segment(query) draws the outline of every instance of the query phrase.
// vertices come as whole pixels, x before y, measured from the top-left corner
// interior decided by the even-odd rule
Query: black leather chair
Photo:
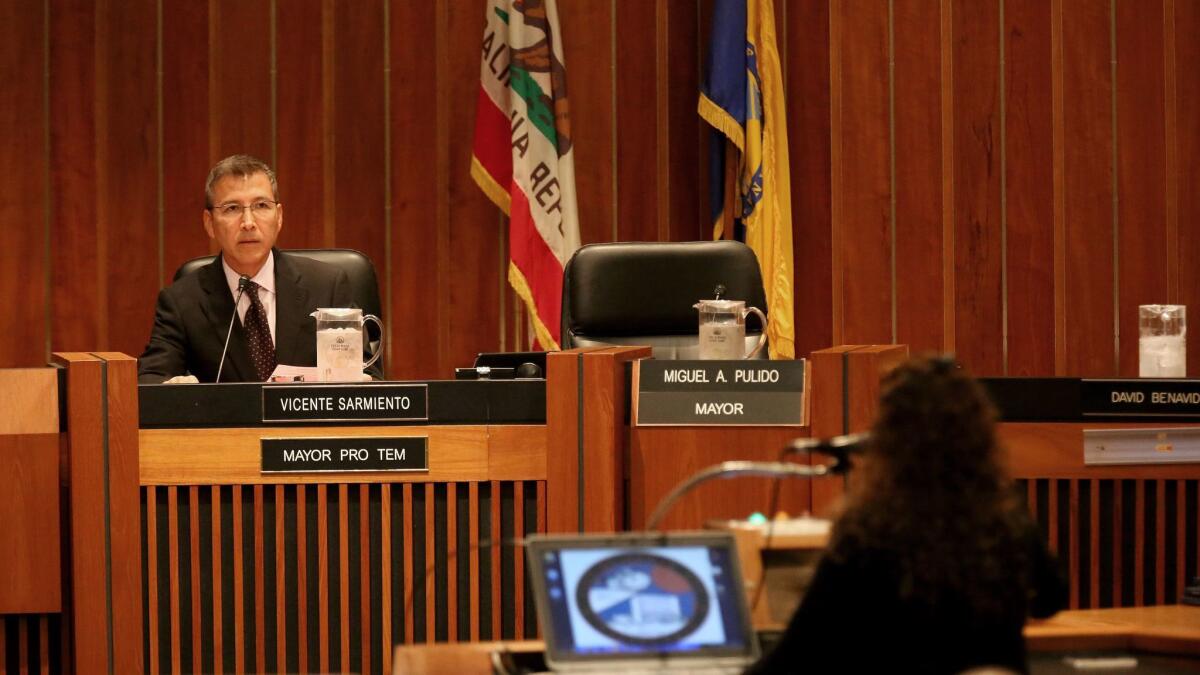
[[[615,345],[649,345],[657,359],[693,359],[698,357],[698,314],[693,304],[702,299],[714,298],[717,286],[725,286],[722,298],[743,301],[766,312],[766,297],[756,256],[751,249],[736,240],[667,243],[636,242],[595,244],[581,247],[568,262],[564,274],[561,335],[563,348]],[[752,313],[747,319],[747,352],[758,342],[763,328]],[[759,358],[766,358],[766,347],[759,352]]]
[[[349,279],[353,302],[367,314],[371,314],[383,319],[379,288],[375,269],[371,261],[365,254],[353,249],[291,249],[283,251],[289,254],[301,256],[335,266],[345,271]],[[174,275],[175,281],[200,269],[214,260],[216,256],[202,256],[187,261],[181,265]],[[372,354],[378,349],[381,338],[373,324],[367,323],[369,347]],[[378,363],[381,372],[385,372],[383,368],[383,356]]]

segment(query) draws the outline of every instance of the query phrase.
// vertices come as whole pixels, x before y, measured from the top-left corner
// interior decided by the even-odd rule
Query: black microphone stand
[[[241,275],[238,284],[238,292],[235,301],[233,310],[227,332],[216,378],[214,383],[219,383],[232,332],[233,323],[238,314],[237,308],[241,298],[251,283],[249,276]]]

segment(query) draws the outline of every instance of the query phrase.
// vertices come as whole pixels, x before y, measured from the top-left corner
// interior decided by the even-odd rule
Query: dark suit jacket
[[[212,263],[161,290],[158,297],[153,329],[147,346],[139,361],[139,383],[158,383],[175,376],[190,373],[203,382],[215,382],[227,331],[234,313],[234,300],[223,272],[222,259],[219,255]],[[335,267],[303,257],[290,255],[275,249],[276,319],[276,354],[279,365],[316,366],[315,319],[309,315],[319,307],[353,307],[346,272]],[[246,336],[240,321],[234,321],[224,368],[221,374],[221,382],[256,381]],[[383,377],[376,364],[368,372],[378,379]]]

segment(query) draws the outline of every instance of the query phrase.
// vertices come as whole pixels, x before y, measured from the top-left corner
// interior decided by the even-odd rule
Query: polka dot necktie
[[[250,305],[244,319],[243,324],[247,334],[251,357],[258,381],[265,381],[273,372],[276,366],[276,354],[270,331],[268,317],[264,306],[258,294],[259,285],[253,282],[249,282],[245,293],[249,297]]]

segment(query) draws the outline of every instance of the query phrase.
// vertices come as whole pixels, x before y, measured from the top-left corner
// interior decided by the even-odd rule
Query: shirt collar
[[[275,269],[272,251],[256,275],[251,278],[253,282],[270,293],[275,294]],[[222,256],[222,266],[227,282],[232,294],[236,297],[240,279],[240,275],[230,267]]]

